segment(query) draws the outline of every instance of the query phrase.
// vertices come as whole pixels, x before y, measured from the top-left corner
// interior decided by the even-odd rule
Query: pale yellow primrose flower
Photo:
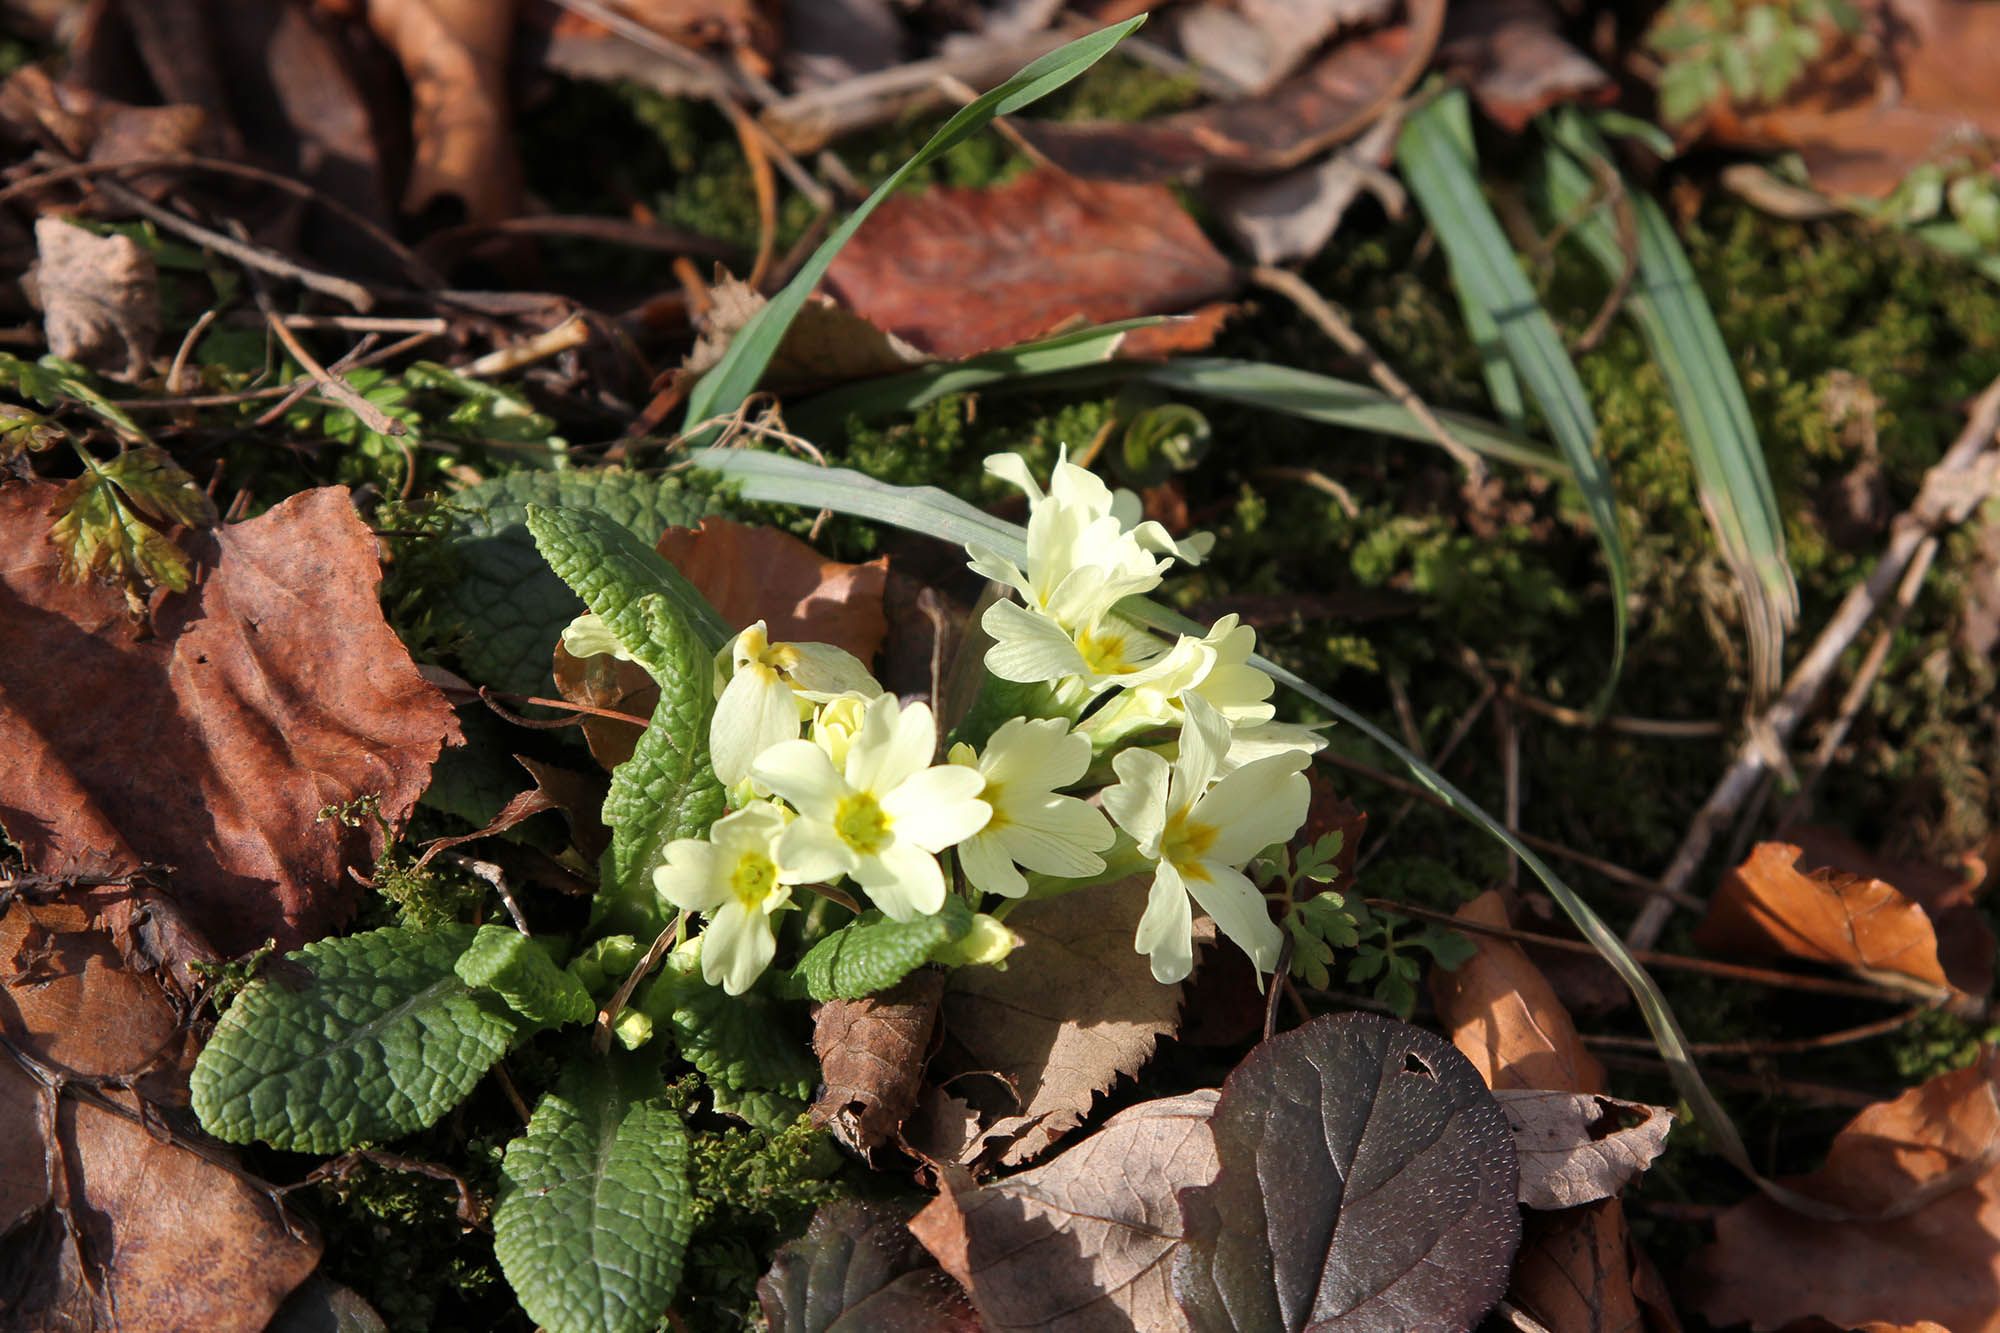
[[[1289,840],[1304,821],[1311,793],[1302,770],[1310,756],[1295,750],[1258,759],[1213,782],[1229,746],[1229,725],[1205,699],[1187,694],[1178,757],[1171,767],[1158,754],[1138,748],[1119,752],[1112,761],[1121,782],[1104,793],[1104,807],[1137,844],[1140,855],[1158,862],[1145,911],[1135,934],[1135,949],[1150,956],[1152,974],[1163,984],[1182,980],[1193,970],[1191,897],[1263,972],[1275,970],[1283,936],[1268,914],[1263,896],[1239,868],[1267,846]]]
[[[1017,454],[989,455],[985,469],[1022,489],[1030,499],[1026,569],[978,544],[967,545],[971,570],[1017,591],[1025,603],[999,602],[988,609],[980,622],[995,642],[987,657],[988,669],[1001,678],[1025,683],[1078,677],[1097,690],[1126,681],[1165,652],[1167,645],[1110,613],[1118,600],[1156,588],[1175,557],[1197,564],[1214,542],[1205,533],[1177,543],[1158,522],[1141,521],[1140,499],[1130,491],[1113,491],[1086,469],[1059,460],[1052,474],[1050,492],[1044,495]]]
[[[999,726],[980,755],[962,742],[951,749],[950,761],[977,769],[985,783],[978,796],[992,807],[991,821],[958,847],[959,861],[974,888],[1012,898],[1024,897],[1030,887],[1017,866],[1070,879],[1100,874],[1106,866],[1099,853],[1110,847],[1115,836],[1104,815],[1081,799],[1057,793],[1081,779],[1091,763],[1092,747],[1084,736],[1071,732],[1063,719],[1030,720],[1016,717]]]
[[[718,657],[718,669],[725,659],[730,663],[729,676],[719,695],[710,730],[710,756],[715,773],[726,788],[736,788],[750,773],[752,761],[770,746],[799,737],[801,725],[813,705],[850,691],[876,695],[881,689],[863,663],[842,649],[822,643],[771,643],[764,622],[759,620],[739,633]]]
[[[827,880],[846,873],[889,918],[904,922],[939,911],[947,889],[935,854],[977,833],[991,819],[991,807],[977,796],[985,781],[977,771],[952,764],[930,766],[937,742],[932,710],[920,703],[904,707],[886,692],[871,700],[839,766],[811,740],[789,740],[763,751],[751,765],[751,776],[791,804],[800,815],[786,830],[780,846],[782,864],[797,867],[812,880]]]
[[[860,731],[867,705],[877,691],[865,692],[847,692],[820,704],[814,714],[808,737],[827,754],[837,769],[843,768],[854,737]]]
[[[608,654],[619,660],[628,661],[637,660],[623,646],[603,620],[594,613],[587,612],[573,620],[562,632],[561,641],[565,649],[572,655],[579,658]]]
[[[654,870],[654,886],[664,900],[678,908],[703,914],[708,920],[701,952],[703,979],[735,996],[749,989],[773,959],[777,947],[770,917],[790,903],[791,886],[814,879],[788,863],[779,848],[790,816],[773,802],[758,802],[715,821],[706,840],[677,838],[668,845],[665,863]]]

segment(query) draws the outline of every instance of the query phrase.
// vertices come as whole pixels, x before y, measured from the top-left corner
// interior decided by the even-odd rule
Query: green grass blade
[[[1738,1132],[1701,1077],[1668,1001],[1618,937],[1564,880],[1505,827],[1449,781],[1360,714],[1270,660],[1255,655],[1253,663],[1283,685],[1381,745],[1451,808],[1509,848],[1544,884],[1584,936],[1630,988],[1679,1090],[1724,1157],[1762,1185]],[[1017,563],[1026,560],[1025,529],[985,514],[936,488],[898,487],[844,469],[824,468],[790,457],[737,450],[709,449],[696,453],[694,463],[742,484],[746,498],[813,508],[825,507],[959,544],[970,536]],[[1175,633],[1202,633],[1205,628],[1152,601],[1134,598],[1120,604],[1120,610],[1149,625]]]
[[[1754,692],[1761,698],[1775,694],[1781,680],[1785,635],[1798,613],[1797,589],[1786,554],[1782,519],[1750,408],[1725,344],[1690,263],[1661,207],[1651,197],[1627,192],[1636,221],[1637,272],[1624,306],[1639,328],[1664,379],[1689,448],[1701,504],[1735,580],[1743,610]],[[1580,117],[1568,112],[1551,121],[1542,161],[1541,185],[1552,213],[1575,221],[1570,231],[1615,282],[1626,262],[1616,228],[1603,207],[1591,207],[1597,179],[1578,159],[1611,167],[1602,143]]]
[[[1525,429],[1526,407],[1520,380],[1501,340],[1497,321],[1488,309],[1469,298],[1462,282],[1454,271],[1453,282],[1460,301],[1464,322],[1481,360],[1481,368],[1494,409],[1509,428],[1517,431]]]
[[[920,150],[887,178],[814,252],[794,278],[741,328],[718,363],[696,385],[689,398],[687,428],[734,411],[754,391],[786,331],[839,252],[878,205],[916,171],[979,131],[995,118],[1014,112],[1057,90],[1086,71],[1145,20],[1143,15],[1089,34],[1044,55],[952,116]]]
[[[1576,372],[1550,318],[1538,300],[1482,192],[1475,173],[1466,96],[1455,90],[1436,98],[1406,120],[1397,149],[1403,176],[1447,253],[1460,289],[1470,304],[1484,309],[1496,322],[1501,343],[1539,409],[1570,468],[1602,548],[1610,574],[1614,620],[1613,664],[1601,698],[1607,700],[1622,667],[1626,641],[1629,564],[1608,471],[1597,450],[1597,424]]]

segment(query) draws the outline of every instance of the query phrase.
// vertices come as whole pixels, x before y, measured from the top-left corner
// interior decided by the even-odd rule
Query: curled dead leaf
[[[1597,1095],[1540,1090],[1506,1089],[1494,1093],[1513,1130],[1521,1167],[1520,1199],[1527,1207],[1546,1210],[1569,1208],[1615,1196],[1662,1152],[1674,1118],[1670,1109]]]
[[[512,0],[367,0],[367,22],[379,39],[397,55],[410,87],[414,154],[402,207],[409,213],[420,213],[442,196],[460,199],[469,222],[496,222],[520,212],[522,183],[521,166],[514,150],[508,91],[508,59],[517,9]]]
[[[1816,1316],[1850,1329],[1875,1322],[1907,1326],[1929,1319],[1958,1333],[1994,1333],[2000,1325],[2000,1120],[2000,1053],[1989,1051],[1976,1066],[1935,1077],[1892,1100],[1866,1108],[1837,1135],[1820,1169],[1786,1183],[1808,1195],[1864,1215],[1891,1213],[1880,1221],[1830,1222],[1812,1219],[1758,1195],[1728,1211],[1716,1223],[1716,1242],[1697,1257],[1690,1303],[1715,1324],[1747,1323],[1761,1331]]]
[[[52,354],[133,382],[149,374],[154,344],[161,327],[157,269],[150,252],[124,234],[97,235],[56,216],[42,216],[35,224],[37,260],[32,276]]]
[[[1471,1060],[1491,1088],[1601,1093],[1608,1087],[1602,1065],[1585,1048],[1572,1021],[1549,984],[1516,944],[1490,936],[1473,936],[1477,953],[1455,971],[1432,970],[1429,988],[1441,1023],[1450,1031],[1455,1046]],[[1498,892],[1489,891],[1458,910],[1459,917],[1486,925],[1507,925],[1506,913]]]
[[[815,1009],[813,1049],[821,1064],[823,1088],[811,1108],[812,1121],[864,1156],[893,1139],[916,1105],[945,986],[945,973],[937,967],[921,967],[889,991],[866,999],[825,1001]]]
[[[0,572],[0,734],[0,823],[35,872],[123,875],[147,865],[171,867],[167,885],[190,922],[226,954],[246,952],[272,937],[285,949],[317,937],[344,919],[360,890],[346,870],[368,864],[412,810],[442,746],[460,738],[456,718],[443,695],[420,675],[380,612],[376,542],[341,487],[301,492],[251,521],[201,534],[189,541],[200,573],[199,592],[169,600],[157,614],[152,638],[135,641],[117,590],[63,583],[41,517],[58,487],[40,484],[0,488],[0,531],[8,535]],[[351,825],[330,812],[347,805]]]

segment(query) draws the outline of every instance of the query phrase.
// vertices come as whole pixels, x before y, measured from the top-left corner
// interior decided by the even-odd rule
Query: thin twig
[[[1436,769],[1449,760],[1497,695],[1496,689],[1489,681],[1458,721],[1431,766]],[[1407,793],[1402,803],[1379,828],[1371,828],[1368,843],[1354,867],[1354,873],[1358,874],[1387,846],[1390,836],[1407,818],[1418,802],[1417,795]]]
[[[1314,468],[1293,466],[1266,466],[1255,469],[1253,475],[1257,477],[1298,482],[1329,496],[1339,505],[1343,513],[1350,519],[1357,518],[1360,512],[1359,507],[1350,491],[1337,481]]]
[[[1715,1086],[1786,1098],[1796,1102],[1860,1109],[1882,1101],[1882,1095],[1825,1084],[1778,1078],[1774,1076],[1719,1070],[1704,1071],[1705,1079]],[[1658,1057],[1607,1051],[1597,1057],[1602,1064],[1610,1068],[1655,1073],[1664,1078],[1672,1078],[1672,1066]]]
[[[768,133],[760,133],[754,118],[733,101],[725,100],[722,105],[735,130],[746,162],[750,170],[759,223],[758,243],[750,273],[744,282],[755,291],[767,275],[775,253],[777,224],[777,191],[767,145]]]
[[[1741,806],[1784,749],[1856,637],[1892,595],[1925,542],[1943,528],[1963,521],[2000,482],[2000,458],[1993,450],[1996,428],[2000,426],[2000,378],[1996,378],[1974,403],[1968,424],[1942,458],[1926,472],[1916,501],[1893,522],[1889,543],[1867,580],[1851,590],[1793,672],[1780,696],[1751,726],[1733,762],[1696,815],[1660,882],[1675,893],[1684,892],[1719,835],[1734,822]],[[1636,947],[1649,947],[1659,938],[1676,900],[1663,896],[1644,905],[1625,938]]]
[[[1686,1050],[1695,1057],[1751,1057],[1812,1052],[1867,1040],[1900,1030],[1932,1010],[1930,1005],[1917,1005],[1883,1019],[1807,1038],[1686,1043]],[[1620,1050],[1657,1050],[1657,1042],[1651,1037],[1629,1037],[1613,1035],[1583,1034],[1582,1039],[1587,1045]]]
[[[1543,837],[1517,829],[1509,829],[1510,833],[1533,850],[1586,867],[1611,882],[1651,895],[1674,894],[1683,905],[1701,906],[1700,900],[1682,890],[1671,890],[1658,882],[1617,864]],[[1331,751],[1320,751],[1318,760],[1359,775],[1387,788],[1440,808],[1452,808],[1450,802],[1416,783]]]
[[[581,314],[573,313],[553,327],[519,342],[496,348],[465,366],[460,373],[470,378],[483,378],[509,373],[587,343],[590,337],[589,321]]]
[[[343,301],[364,314],[374,307],[374,296],[367,287],[347,279],[309,269],[271,251],[231,237],[180,216],[115,181],[100,181],[100,189],[122,207],[137,213],[165,229],[251,269],[284,279]]]
[[[661,931],[640,962],[624,980],[612,998],[599,1012],[593,1035],[593,1049],[600,1055],[608,1051],[612,1033],[612,1026],[618,1014],[623,1011],[636,988],[654,968],[686,926],[690,915],[683,909],[675,920]]]
[[[1608,160],[1593,156],[1590,168],[1597,174],[1612,212],[1617,241],[1622,259],[1620,272],[1594,318],[1572,346],[1572,353],[1586,353],[1597,347],[1630,293],[1638,272],[1639,248],[1637,216],[1622,180]]]
[[[1671,739],[1705,739],[1725,734],[1727,727],[1719,721],[1662,719],[1624,716],[1598,717],[1583,710],[1572,709],[1525,693],[1511,685],[1504,687],[1508,700],[1526,710],[1564,725],[1638,736]]]
[[[1286,269],[1260,265],[1249,272],[1253,281],[1288,298],[1343,350],[1363,361],[1375,382],[1422,424],[1432,437],[1458,464],[1471,482],[1479,482],[1486,478],[1486,467],[1479,455],[1456,438],[1404,380],[1382,360],[1352,327],[1342,314],[1299,276]]]
[[[1495,700],[1492,709],[1493,718],[1501,751],[1503,788],[1502,817],[1507,827],[1517,827],[1520,821],[1521,788],[1520,738],[1508,700],[1503,695]],[[1510,895],[1519,885],[1520,860],[1510,847],[1508,851],[1504,884]]]

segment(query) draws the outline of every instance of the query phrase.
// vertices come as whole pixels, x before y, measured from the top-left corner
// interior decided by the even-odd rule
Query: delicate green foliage
[[[800,961],[793,975],[813,1000],[860,999],[887,989],[930,959],[935,949],[963,937],[972,924],[972,913],[963,900],[955,895],[947,897],[941,913],[899,923],[872,909],[817,943]]]
[[[54,520],[48,537],[58,550],[62,577],[77,582],[99,577],[122,583],[134,603],[148,586],[161,586],[178,593],[188,588],[192,570],[184,553],[170,540],[132,511],[104,468],[87,461],[85,472],[64,486],[53,506]]]
[[[146,516],[161,523],[194,526],[215,523],[217,515],[213,504],[191,476],[162,449],[148,445],[133,447],[100,466],[101,475],[117,488],[127,502]]]
[[[633,936],[625,934],[605,936],[594,941],[571,960],[568,969],[585,987],[592,996],[601,999],[609,999],[633,968],[639,964],[646,950]]]
[[[1614,627],[1612,667],[1603,697],[1614,688],[1622,666],[1627,630],[1629,563],[1607,468],[1598,450],[1598,427],[1592,408],[1551,319],[1539,302],[1479,186],[1466,95],[1456,89],[1430,101],[1408,119],[1398,141],[1398,160],[1406,180],[1445,249],[1465,304],[1481,307],[1494,321],[1501,342],[1544,417],[1573,476],[1604,553],[1610,575]]]
[[[650,546],[668,526],[693,526],[722,507],[703,485],[684,477],[649,477],[613,469],[568,469],[560,471],[517,470],[467,489],[448,505],[454,521],[446,540],[458,574],[432,593],[440,618],[455,632],[458,661],[473,681],[518,694],[550,695],[552,654],[562,629],[585,608],[541,557],[526,524],[527,505],[591,510]]]
[[[776,1134],[794,1125],[807,1111],[808,1103],[803,1099],[781,1092],[762,1089],[732,1089],[716,1085],[710,1088],[712,1107],[717,1113],[734,1117],[765,1134]]]
[[[775,979],[768,972],[755,988],[735,998],[702,980],[697,952],[690,949],[671,952],[662,961],[660,971],[642,994],[638,1006],[672,1028],[682,1054],[714,1086],[739,1093],[748,1089],[775,1091],[800,1100],[808,1099],[819,1074],[797,1008],[776,995]]]
[[[668,674],[660,675],[661,698],[631,757],[614,771],[602,815],[612,834],[599,906],[613,925],[628,928],[639,922],[655,930],[663,911],[651,880],[652,870],[664,862],[667,845],[675,839],[701,837],[725,811],[725,794],[709,758],[709,722],[715,706],[710,673],[711,656],[690,626],[661,596],[649,595],[640,606],[652,656]]]
[[[401,445],[396,437],[384,435],[368,427],[351,408],[308,400],[300,403],[287,414],[286,423],[291,430],[306,435],[315,434],[359,449],[378,462],[401,456]],[[401,438],[406,442],[413,442],[422,423],[421,415],[411,401],[412,393],[408,384],[380,369],[366,367],[344,372],[342,377],[369,403],[390,419],[404,425],[412,433]]]
[[[1749,642],[1753,685],[1760,698],[1775,694],[1782,672],[1785,635],[1797,612],[1798,593],[1786,554],[1782,519],[1750,407],[1727,348],[1687,257],[1657,201],[1620,187],[1636,225],[1636,279],[1623,307],[1636,321],[1666,382],[1690,452],[1705,514],[1736,580]],[[1599,182],[1618,179],[1607,149],[1580,116],[1566,111],[1552,120],[1552,141],[1543,154],[1542,181],[1551,213],[1572,223],[1569,230],[1616,283],[1628,260],[1616,226],[1603,208],[1594,206]]]
[[[0,403],[0,463],[9,462],[25,453],[42,451],[67,438],[64,431],[50,422],[46,416],[14,404]]]
[[[436,391],[458,400],[440,424],[440,433],[481,441],[495,441],[508,444],[544,445],[559,454],[567,452],[567,443],[556,434],[556,421],[537,411],[519,394],[483,380],[471,378],[432,361],[419,361],[409,366],[401,376],[403,383],[413,389]]]
[[[216,1015],[221,1015],[239,994],[257,978],[276,948],[275,938],[268,937],[258,948],[238,958],[223,961],[191,960],[188,968],[203,982],[202,996]]]
[[[494,1216],[494,1252],[527,1313],[551,1333],[645,1333],[661,1321],[679,1285],[683,1254],[692,1225],[686,1130],[669,1104],[656,1070],[578,1061],[538,1104],[527,1130],[506,1152],[500,1198]]]
[[[88,374],[83,368],[50,354],[31,363],[6,353],[0,353],[0,389],[10,390],[34,401],[51,412],[80,404],[107,425],[125,442],[141,444],[149,443],[148,437],[130,416],[90,385]]]
[[[1414,1012],[1422,962],[1412,954],[1420,950],[1431,955],[1436,964],[1450,972],[1474,955],[1476,948],[1463,934],[1428,924],[1413,934],[1399,938],[1396,932],[1404,918],[1379,914],[1370,916],[1345,976],[1350,983],[1373,982],[1375,998],[1393,1007],[1405,1020]]]
[[[1294,942],[1290,973],[1313,988],[1325,989],[1332,983],[1330,970],[1336,950],[1355,947],[1359,941],[1356,913],[1347,907],[1345,897],[1340,893],[1327,891],[1294,905],[1282,923]]]
[[[479,999],[452,968],[473,937],[470,927],[453,927],[426,934],[393,927],[310,943],[248,988],[224,1015],[198,1060],[191,1081],[193,1106],[205,1129],[230,1143],[257,1140],[296,1151],[329,1153],[426,1127],[460,1101],[515,1039],[518,1025],[493,1003]]]
[[[518,1014],[533,1023],[549,1027],[590,1022],[597,1012],[589,991],[576,976],[558,967],[543,944],[510,927],[489,924],[479,927],[472,942],[453,967],[467,986],[495,991]]]
[[[1145,407],[1132,416],[1121,438],[1116,461],[1124,481],[1136,489],[1161,484],[1175,473],[1191,471],[1207,456],[1213,432],[1205,416],[1192,407],[1177,403],[1163,403]]]
[[[1086,35],[1038,59],[954,114],[913,157],[891,173],[808,258],[788,284],[736,333],[719,362],[693,387],[686,416],[687,430],[735,411],[757,386],[790,325],[841,250],[875,208],[914,173],[978,131],[996,117],[1012,114],[1063,86],[1096,63],[1145,19],[1140,16]],[[704,430],[699,443],[715,432],[712,426]]]
[[[1663,61],[1659,81],[1661,115],[1669,123],[1690,120],[1722,99],[1741,108],[1779,102],[1826,50],[1822,28],[1850,34],[1860,31],[1860,14],[1848,0],[1673,0],[1658,18],[1647,44]]]

